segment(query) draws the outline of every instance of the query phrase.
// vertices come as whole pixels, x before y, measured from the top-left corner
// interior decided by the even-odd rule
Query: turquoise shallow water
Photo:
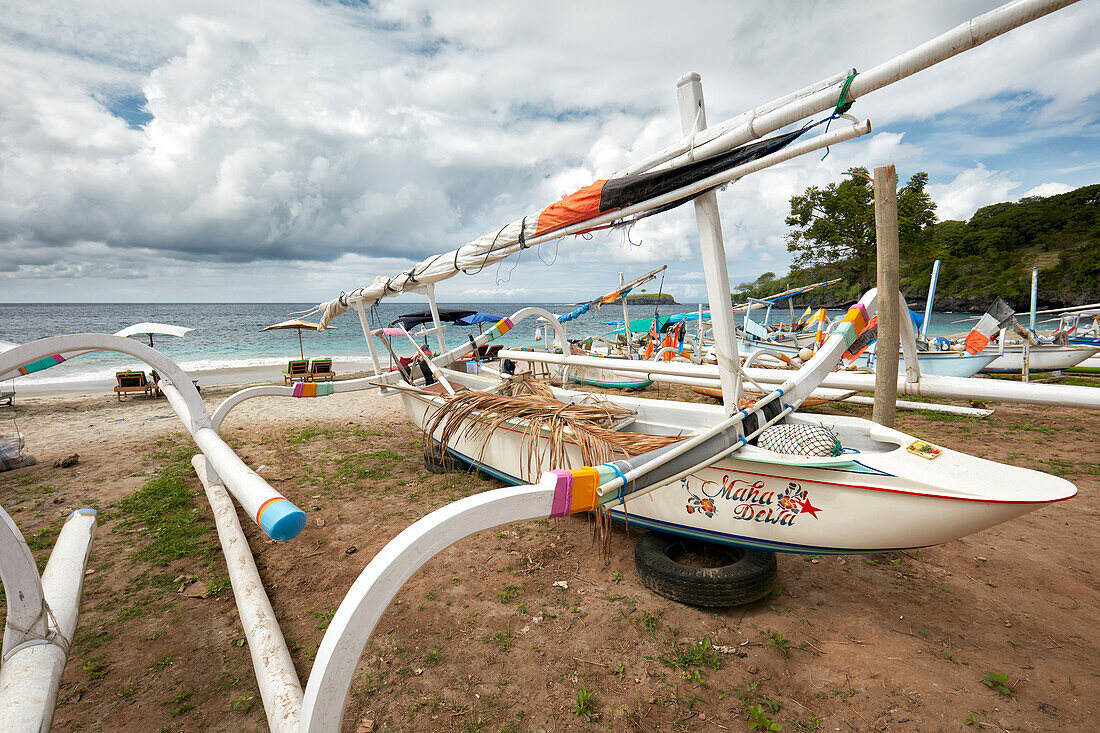
[[[287,360],[300,356],[296,331],[259,332],[262,327],[290,319],[313,304],[0,304],[0,341],[23,343],[40,338],[71,333],[112,333],[135,323],[147,321],[195,328],[183,338],[157,337],[155,347],[205,384],[277,379]],[[131,357],[115,353],[96,353],[77,357],[62,365],[16,379],[15,388],[29,390],[61,390],[111,386],[115,370],[144,367]],[[358,319],[352,311],[335,320],[336,330],[302,333],[306,358],[333,357],[340,371],[369,368],[369,356]],[[613,328],[606,323],[622,319],[622,305],[614,304],[589,312],[566,325],[571,339],[603,335]],[[557,314],[569,312],[575,306],[514,303],[479,303],[471,304],[439,304],[443,308],[486,311],[500,317],[509,316],[526,305],[540,305]],[[377,325],[388,324],[400,315],[427,309],[427,301],[383,302],[372,313]],[[511,347],[534,346],[534,321],[527,320],[508,333],[501,342]],[[969,326],[949,323],[972,314],[937,314],[930,332],[935,335],[959,332]],[[469,333],[476,335],[479,328],[452,327],[448,328],[448,342],[454,346]],[[629,311],[631,319],[652,317],[653,305],[631,305]],[[661,315],[697,310],[696,304],[660,307]],[[412,346],[398,338],[393,345],[400,355],[410,355]],[[786,308],[773,310],[772,322],[791,320]],[[436,348],[434,337],[428,344]]]

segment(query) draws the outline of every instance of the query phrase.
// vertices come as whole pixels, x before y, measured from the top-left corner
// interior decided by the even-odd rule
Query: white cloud
[[[278,282],[286,298],[334,294],[408,262],[456,246],[628,165],[680,137],[673,82],[681,73],[695,69],[703,74],[711,123],[851,65],[866,69],[1000,3],[992,0],[879,7],[853,0],[823,5],[787,0],[774,7],[710,4],[688,7],[656,2],[527,4],[496,0],[458,6],[425,0],[391,0],[360,6],[290,0],[238,4],[199,0],[167,4],[124,0],[48,1],[15,6],[0,19],[0,247],[0,298],[26,298],[41,287],[94,281],[87,298],[117,288],[117,300],[139,291],[125,278],[175,276],[188,298],[221,299],[225,291],[269,293],[250,282]],[[1081,2],[919,76],[859,100],[852,113],[873,118],[876,134],[835,148],[827,159],[812,155],[745,179],[719,195],[733,274],[783,268],[788,199],[808,186],[834,182],[848,166],[896,163],[907,172],[943,166],[941,216],[961,216],[1020,185],[1046,193],[1053,171],[1069,185],[1091,182],[1089,164],[1067,156],[1051,161],[1051,173],[1010,170],[982,161],[1063,135],[1095,136],[1100,57],[1088,29],[1100,24],[1098,6]],[[639,222],[626,245],[619,231],[561,244],[559,264],[575,269],[578,289],[635,265],[669,261],[682,274],[695,267],[695,216],[690,206]],[[962,120],[1023,114],[1032,123],[991,138],[978,136],[966,125],[912,142],[905,124],[951,110]],[[540,262],[515,269],[516,297],[551,293]],[[109,110],[143,94],[153,121],[136,130]],[[777,13],[788,24],[783,35],[768,30]],[[465,298],[464,284],[444,291]]]
[[[1047,197],[1065,193],[1072,191],[1074,187],[1058,182],[1050,182],[1041,184],[1030,189],[1021,196],[1021,198],[1032,197]]]
[[[1007,173],[987,170],[983,165],[960,172],[949,184],[927,186],[927,190],[938,206],[938,215],[941,220],[953,219],[958,220],[967,220],[982,206],[1007,200],[1011,191],[1019,187],[1020,182],[1012,179]]]

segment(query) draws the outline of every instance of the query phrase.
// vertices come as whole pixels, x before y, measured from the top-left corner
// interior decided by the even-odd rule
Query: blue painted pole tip
[[[277,541],[287,541],[296,537],[305,527],[307,520],[306,513],[287,500],[275,502],[266,508],[261,516],[260,526],[271,538]]]
[[[98,513],[96,509],[90,508],[82,508],[73,511],[69,516],[66,521],[67,521],[77,516],[86,516],[97,517]]]

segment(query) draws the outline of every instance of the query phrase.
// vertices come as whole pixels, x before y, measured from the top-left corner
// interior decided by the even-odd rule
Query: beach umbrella
[[[124,328],[113,335],[125,337],[140,336],[147,336],[149,341],[149,346],[153,347],[153,335],[169,335],[182,338],[188,332],[195,329],[192,328],[166,324],[144,322]]]
[[[487,313],[478,311],[468,316],[458,319],[455,323],[466,326],[482,323],[486,323],[490,322],[495,323],[501,321],[502,317]]]
[[[477,323],[479,330],[479,334],[482,333],[482,324],[487,323],[497,323],[503,319],[498,316],[480,311],[459,319],[455,323],[465,326],[471,326]]]
[[[297,330],[299,338],[301,358],[305,360],[301,332],[303,329],[319,331],[324,330],[336,330],[334,326],[323,327],[319,324],[299,319],[292,319],[284,322],[265,327],[259,331],[293,329]]]

